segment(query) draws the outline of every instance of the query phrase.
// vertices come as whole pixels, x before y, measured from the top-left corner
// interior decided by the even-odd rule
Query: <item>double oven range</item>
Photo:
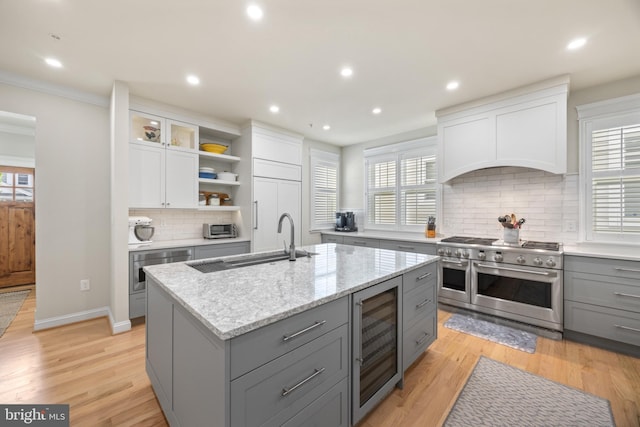
[[[497,239],[454,236],[440,240],[437,252],[441,258],[440,267],[439,302],[446,304],[464,308],[561,332],[563,328],[563,259],[562,248],[559,243],[527,241],[516,244],[507,244]]]

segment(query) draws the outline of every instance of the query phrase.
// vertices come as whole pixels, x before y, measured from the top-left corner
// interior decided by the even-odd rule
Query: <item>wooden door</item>
[[[35,237],[34,190],[33,186],[34,178],[34,170],[30,168],[4,167],[0,165],[0,287],[35,283]]]

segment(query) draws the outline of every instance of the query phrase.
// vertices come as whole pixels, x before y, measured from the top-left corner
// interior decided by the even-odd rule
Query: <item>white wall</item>
[[[0,165],[24,167],[34,167],[35,149],[35,138],[31,135],[21,135],[13,133],[5,132],[0,131]]]
[[[22,88],[0,82],[0,110],[12,112],[36,117],[36,214],[36,324],[73,313],[95,310],[109,306],[110,296],[110,232],[109,161],[109,114],[106,97],[103,105],[96,105]],[[91,291],[82,293],[78,288],[81,279],[91,279]]]
[[[310,158],[312,149],[325,151],[341,155],[341,148],[333,145],[305,138],[303,141],[302,158],[302,208],[301,213],[302,217],[301,232],[302,244],[307,245],[321,243],[321,234],[318,232],[310,232],[311,216],[310,205],[311,207],[311,173]]]

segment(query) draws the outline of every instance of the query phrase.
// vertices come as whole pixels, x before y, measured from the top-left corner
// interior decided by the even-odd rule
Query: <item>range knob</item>
[[[437,254],[441,256],[444,255],[445,252],[443,248],[439,248],[437,251]]]
[[[516,263],[517,262],[520,264],[524,264],[526,261],[525,257],[523,255],[519,255],[516,259]]]
[[[486,259],[486,255],[484,251],[483,253],[482,251],[478,253],[478,257],[480,260],[484,260]]]
[[[499,253],[498,253],[494,255],[494,260],[497,262],[502,262],[503,260],[503,255]]]
[[[454,255],[455,256],[459,258],[461,257],[461,253],[460,250],[455,250]]]
[[[556,266],[556,262],[551,258],[550,258],[546,260],[546,265],[549,267],[554,267]]]
[[[537,266],[541,266],[543,263],[543,262],[540,258],[536,257],[533,261],[533,264]]]
[[[447,256],[451,256],[451,249],[447,248],[445,252]]]
[[[469,258],[469,256],[470,256],[468,251],[462,251],[462,256],[465,258]]]

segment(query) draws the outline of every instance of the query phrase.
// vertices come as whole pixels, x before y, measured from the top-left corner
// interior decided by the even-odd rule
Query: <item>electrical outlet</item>
[[[80,282],[80,290],[83,291],[89,291],[90,289],[90,280],[88,279],[82,279]]]
[[[577,230],[577,226],[576,221],[569,220],[565,220],[564,223],[564,227],[563,227],[565,232],[576,232]]]

